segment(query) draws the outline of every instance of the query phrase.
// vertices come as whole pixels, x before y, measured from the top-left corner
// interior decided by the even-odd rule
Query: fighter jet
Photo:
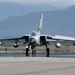
[[[46,48],[47,53],[49,53],[49,49],[47,45],[49,44],[47,43],[50,43],[52,41],[56,41],[55,47],[56,46],[58,48],[62,47],[61,43],[59,42],[62,41],[66,41],[64,42],[69,41],[73,42],[73,45],[75,45],[75,38],[73,37],[64,36],[56,35],[54,36],[42,34],[42,28],[43,18],[43,14],[41,14],[39,27],[37,31],[34,31],[30,34],[23,36],[15,38],[12,38],[0,39],[1,41],[8,40],[15,40],[15,44],[13,45],[15,48],[19,47],[19,42],[18,44],[19,40],[25,40],[24,44],[27,44],[26,50],[26,54],[27,56],[30,48],[30,46],[32,50],[36,48],[36,46],[45,46]]]

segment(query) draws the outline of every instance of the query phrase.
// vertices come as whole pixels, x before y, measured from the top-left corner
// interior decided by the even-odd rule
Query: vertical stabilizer
[[[42,33],[42,26],[43,18],[43,14],[41,14],[40,21],[40,25],[38,29],[38,31],[41,35]]]

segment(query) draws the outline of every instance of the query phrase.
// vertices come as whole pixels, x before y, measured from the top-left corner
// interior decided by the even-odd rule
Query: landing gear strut
[[[31,47],[32,51],[32,56],[35,56],[36,54],[35,47]],[[30,50],[29,46],[30,47],[29,45],[27,49],[26,47],[26,57],[29,56],[29,48]]]
[[[33,48],[32,52],[32,56],[35,56],[36,54],[36,52]]]
[[[36,54],[35,47],[32,46],[31,48],[32,50],[32,56],[35,56]]]
[[[30,55],[29,54],[28,51],[29,53],[29,48],[26,48],[26,57]]]
[[[47,52],[46,57],[49,57],[49,53],[50,51],[47,45],[46,39],[45,41],[46,45],[45,43],[46,47],[46,54]]]
[[[49,57],[49,53],[50,51],[48,47],[46,50],[47,55],[46,53],[46,57]]]

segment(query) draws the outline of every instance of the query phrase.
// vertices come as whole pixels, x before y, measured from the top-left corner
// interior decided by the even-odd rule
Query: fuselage
[[[30,38],[29,36],[29,41],[31,45],[40,45],[40,36],[39,32],[35,32],[37,31],[33,32],[32,31]]]
[[[38,33],[37,31],[33,31],[30,36],[29,39],[29,44],[32,46],[40,45],[40,36],[42,33],[42,25],[43,17],[43,13],[40,18],[40,24],[38,29]]]

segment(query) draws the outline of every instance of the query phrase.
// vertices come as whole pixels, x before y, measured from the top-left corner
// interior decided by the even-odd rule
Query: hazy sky
[[[62,7],[67,6],[74,5],[75,4],[75,0],[0,0],[0,2],[12,2],[24,4],[50,4],[56,6],[64,6]]]

